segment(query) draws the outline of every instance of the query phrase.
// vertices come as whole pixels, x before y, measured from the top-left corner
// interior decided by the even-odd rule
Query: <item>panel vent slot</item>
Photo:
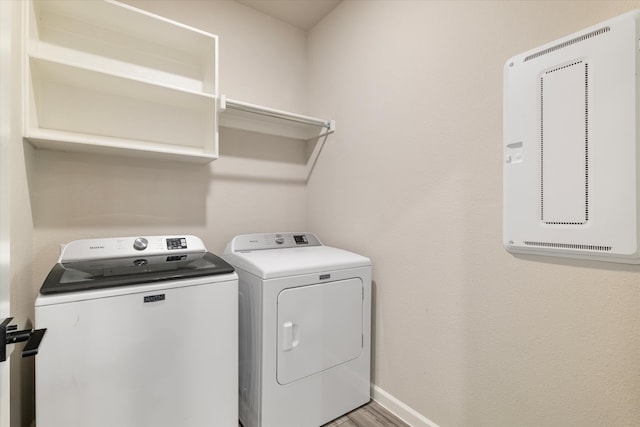
[[[600,251],[606,252],[612,250],[612,246],[596,245],[570,244],[562,243],[544,242],[540,242],[524,241],[524,244],[528,246],[532,246],[548,248],[559,249],[575,249],[579,250]]]
[[[584,225],[589,219],[589,64],[581,60],[555,67],[545,72],[540,78],[539,96],[540,116],[540,217],[546,224],[563,225]]]
[[[527,62],[528,61],[552,52],[566,47],[571,45],[591,38],[605,33],[610,31],[610,27],[607,26],[588,33],[583,35],[545,49],[532,54],[526,57],[523,62]]]

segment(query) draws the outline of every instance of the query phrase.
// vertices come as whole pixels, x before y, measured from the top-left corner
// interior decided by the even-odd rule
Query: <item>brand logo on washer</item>
[[[319,276],[320,281],[321,280],[325,280],[330,278],[331,277],[330,274],[323,274]]]
[[[104,249],[104,246],[100,245],[97,245],[93,246],[89,246],[89,249]]]
[[[165,294],[160,294],[156,295],[144,296],[144,303],[148,303],[157,302],[165,300]]]

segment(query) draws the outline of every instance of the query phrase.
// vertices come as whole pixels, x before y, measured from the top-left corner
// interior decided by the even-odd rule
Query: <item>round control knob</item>
[[[284,236],[280,234],[277,234],[275,237],[275,242],[278,244],[283,244],[285,240]]]
[[[145,238],[136,238],[133,244],[133,248],[140,251],[146,249],[148,245],[148,240]]]

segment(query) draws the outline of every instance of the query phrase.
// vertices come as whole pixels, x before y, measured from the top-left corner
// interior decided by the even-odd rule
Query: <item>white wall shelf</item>
[[[221,126],[286,137],[304,140],[309,140],[329,135],[335,131],[335,121],[316,118],[261,106],[231,99],[221,95],[219,99],[219,125]]]
[[[218,40],[216,36],[113,1],[32,0],[25,3],[25,124],[24,135],[35,147],[62,150],[107,153],[170,159],[205,163],[218,158],[216,110],[218,77],[217,64]]]

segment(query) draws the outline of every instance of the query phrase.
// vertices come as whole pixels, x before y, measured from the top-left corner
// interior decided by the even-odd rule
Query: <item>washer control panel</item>
[[[172,254],[186,252],[207,252],[204,243],[198,237],[190,235],[180,236],[143,236],[111,238],[104,238],[77,240],[65,245],[60,256],[59,262],[64,262],[97,259],[122,258],[141,254],[148,255],[155,255]]]
[[[261,250],[287,248],[316,246],[322,245],[318,238],[311,233],[301,232],[302,233],[289,232],[285,233],[276,233],[260,234],[240,235],[235,237],[230,244],[230,250],[234,252],[241,252]]]

